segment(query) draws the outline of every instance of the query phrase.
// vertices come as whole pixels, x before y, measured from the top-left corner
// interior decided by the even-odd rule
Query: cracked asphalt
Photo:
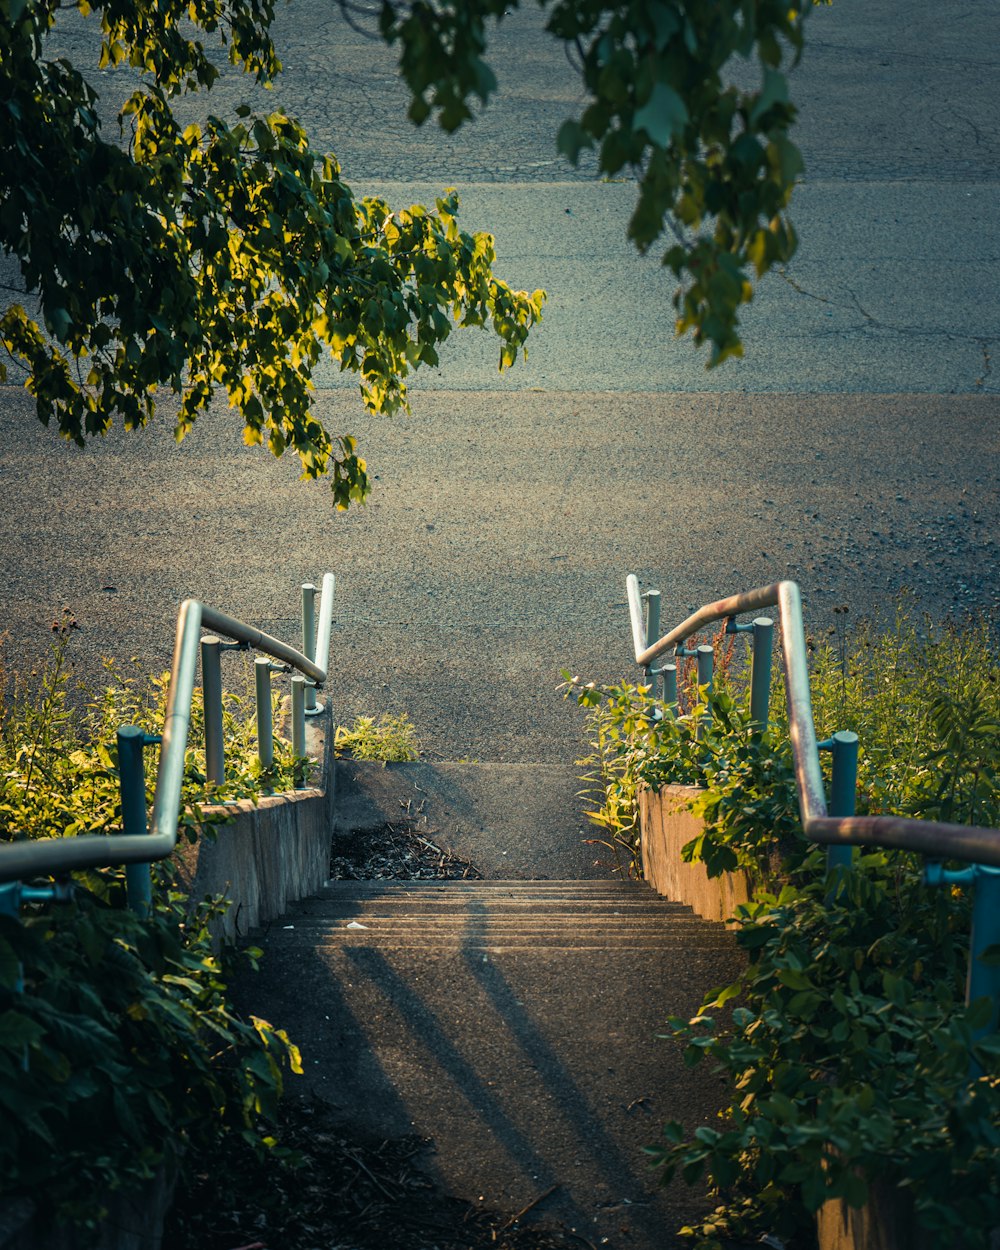
[[[623,581],[629,571],[663,591],[665,625],[710,598],[789,575],[801,581],[812,631],[829,628],[834,605],[888,616],[902,587],[931,614],[996,613],[998,513],[1000,214],[1000,60],[993,0],[963,0],[943,14],[928,1],[846,0],[811,12],[806,55],[792,77],[807,172],[794,206],[801,247],[788,271],[765,279],[745,319],[747,357],[708,374],[691,344],[672,338],[671,290],[656,256],[637,257],[624,237],[635,186],[567,167],[554,152],[554,132],[579,102],[577,77],[532,8],[505,21],[495,48],[499,98],[457,136],[410,128],[390,52],[348,28],[328,0],[292,0],[277,21],[285,73],[267,103],[302,116],[318,145],[335,149],[354,188],[406,204],[458,186],[464,224],[496,234],[499,274],[517,286],[547,288],[550,301],[526,363],[501,376],[488,335],[455,334],[440,366],[414,382],[412,416],[390,421],[366,417],[351,384],[331,366],[320,374],[317,407],[334,430],[358,433],[376,480],[369,508],[335,515],[323,485],[298,483],[295,465],[243,447],[232,415],[214,411],[179,448],[170,439],[169,404],[156,428],[77,451],[34,422],[30,401],[16,386],[0,389],[3,584],[0,612],[10,663],[24,668],[45,649],[51,615],[69,602],[83,627],[73,641],[80,673],[97,675],[102,652],[166,668],[177,602],[188,593],[294,639],[297,585],[330,569],[338,574],[333,700],[342,721],[362,712],[409,711],[431,756],[559,763],[582,753],[579,715],[555,693],[562,667],[603,681],[631,675]],[[218,113],[254,93],[230,74],[208,100]],[[86,47],[86,29],[68,23],[55,34],[69,52]]]

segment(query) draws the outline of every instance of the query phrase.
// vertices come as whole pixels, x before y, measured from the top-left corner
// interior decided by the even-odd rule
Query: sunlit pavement
[[[465,225],[495,231],[499,274],[518,286],[547,288],[550,302],[526,364],[500,377],[487,335],[456,335],[437,370],[414,385],[412,417],[373,421],[335,370],[323,373],[316,407],[335,429],[357,432],[377,480],[369,508],[335,515],[324,487],[296,482],[296,466],[243,448],[233,415],[218,411],[176,449],[168,425],[79,453],[36,424],[23,392],[1,390],[4,581],[0,617],[16,664],[43,650],[52,613],[70,602],[83,627],[74,641],[82,671],[95,673],[100,652],[167,667],[176,603],[190,593],[294,638],[297,585],[331,568],[340,578],[334,638],[338,714],[408,710],[428,750],[446,758],[569,761],[582,751],[577,715],[554,693],[562,667],[605,681],[630,673],[623,580],[629,570],[662,589],[666,621],[719,594],[793,575],[804,586],[809,626],[819,636],[834,624],[833,605],[888,612],[903,585],[933,614],[996,609],[999,259],[996,243],[1000,114],[992,4],[964,3],[943,24],[932,6],[843,0],[810,16],[810,47],[794,81],[809,172],[794,215],[803,242],[790,272],[767,279],[746,319],[747,358],[708,375],[690,343],[673,340],[669,286],[655,257],[637,258],[623,238],[633,187],[566,168],[555,155],[553,133],[574,106],[575,78],[532,10],[512,21],[496,58],[503,96],[458,137],[408,129],[388,54],[343,28],[333,6],[292,3],[280,18],[286,74],[271,104],[301,115],[319,142],[337,149],[351,185],[404,204],[456,184]]]

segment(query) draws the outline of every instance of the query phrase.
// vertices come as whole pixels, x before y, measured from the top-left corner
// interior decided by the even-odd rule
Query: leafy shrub
[[[232,1130],[258,1142],[258,1119],[273,1115],[285,1070],[301,1071],[297,1049],[265,1020],[238,1020],[228,1008],[222,964],[212,951],[207,923],[220,903],[195,906],[175,890],[172,864],[154,864],[154,911],[145,922],[123,909],[124,872],[115,869],[77,874],[72,902],[56,905],[25,905],[20,921],[0,915],[0,1101],[6,1130],[0,1137],[0,1194],[46,1196],[46,1214],[85,1227],[97,1227],[108,1193],[137,1185],[163,1167],[172,1174],[194,1147],[208,1148]],[[0,839],[112,832],[122,827],[113,731],[125,722],[158,732],[165,702],[166,680],[119,679],[78,708],[67,655],[73,619],[67,613],[56,625],[53,658],[34,686],[0,679]],[[257,773],[245,730],[245,700],[228,696],[230,781],[208,794],[198,750],[199,716],[187,756],[182,820],[189,838],[204,826],[203,800],[254,793]],[[294,762],[286,749],[280,768],[290,777]]]
[[[630,874],[641,875],[637,792],[643,785],[655,791],[667,784],[695,786],[702,790],[689,804],[704,822],[704,833],[684,848],[685,859],[705,862],[709,875],[740,869],[755,881],[780,859],[794,855],[800,828],[790,746],[785,733],[771,729],[763,731],[751,721],[746,703],[722,680],[712,689],[695,689],[687,712],[678,711],[650,698],[649,686],[625,683],[604,689],[569,679],[570,689],[576,689],[579,703],[587,708],[593,754],[578,762],[591,770],[584,776],[593,805],[588,818],[605,832],[605,842]]]
[[[878,851],[858,853],[854,869],[826,879],[825,854],[806,844],[799,824],[783,700],[775,697],[769,731],[751,725],[739,684],[728,676],[697,692],[675,718],[640,685],[603,690],[572,684],[595,729],[591,779],[600,789],[595,819],[632,849],[636,835],[634,806],[637,786],[682,782],[701,787],[690,806],[705,819],[705,833],[684,849],[714,874],[738,866],[757,884],[751,904],[739,910],[737,939],[749,960],[739,980],[710,994],[694,1021],[671,1020],[669,1038],[683,1045],[687,1062],[710,1061],[727,1076],[732,1096],[718,1127],[702,1126],[690,1136],[674,1123],[651,1154],[668,1178],[678,1171],[690,1182],[706,1177],[721,1202],[714,1214],[685,1232],[706,1248],[768,1231],[803,1246],[812,1245],[814,1212],[831,1196],[862,1206],[877,1179],[910,1198],[918,1221],[947,1247],[986,1247],[1000,1216],[1000,1035],[982,1033],[993,1012],[986,1000],[964,1007],[970,901],[966,889],[935,891],[924,886],[918,857]],[[990,825],[1000,825],[1000,663],[986,627],[919,626],[901,609],[891,630],[879,632],[869,625],[813,646],[812,696],[819,737],[850,728],[861,738],[858,810]]]

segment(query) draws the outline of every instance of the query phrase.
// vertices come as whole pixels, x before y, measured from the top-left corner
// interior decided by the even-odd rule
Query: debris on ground
[[[549,1195],[550,1190],[514,1215],[453,1198],[440,1190],[418,1163],[428,1144],[416,1137],[380,1141],[364,1138],[333,1121],[330,1110],[321,1102],[290,1097],[284,1104],[277,1134],[282,1147],[276,1151],[257,1151],[237,1139],[227,1159],[214,1162],[180,1193],[164,1235],[164,1245],[184,1246],[186,1250],[233,1250],[254,1245],[258,1250],[597,1250],[591,1241],[569,1229],[521,1224]]]
[[[338,837],[334,843],[331,861],[330,878],[336,880],[360,880],[383,879],[410,880],[425,879],[430,880],[481,879],[482,875],[472,863],[438,845],[435,839],[436,830],[427,826],[426,821],[405,816],[395,823],[385,823],[374,828],[351,831],[350,835]]]

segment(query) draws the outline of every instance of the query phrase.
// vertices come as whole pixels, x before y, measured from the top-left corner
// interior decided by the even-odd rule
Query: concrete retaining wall
[[[917,1223],[912,1194],[877,1178],[870,1186],[868,1203],[862,1208],[852,1208],[842,1200],[829,1200],[817,1211],[817,1236],[818,1250],[964,1250],[965,1240],[960,1232],[951,1237],[927,1231]],[[988,1244],[991,1250],[1000,1250],[1000,1228],[989,1235]]]
[[[949,1250],[949,1242],[917,1226],[911,1197],[877,1180],[871,1187],[868,1204],[861,1208],[852,1208],[842,1200],[830,1200],[817,1211],[817,1237],[819,1250],[933,1250]]]
[[[687,802],[700,792],[696,787],[669,784],[656,792],[644,787],[639,795],[642,863],[645,880],[662,896],[687,904],[699,915],[710,920],[726,922],[735,914],[736,907],[750,898],[745,874],[735,872],[710,879],[703,864],[684,862],[681,855],[683,846],[701,834],[704,823],[688,809]]]
[[[289,903],[313,894],[328,880],[334,794],[333,731],[328,729],[329,710],[307,722],[307,753],[319,761],[309,789],[265,797],[255,804],[249,800],[204,810],[207,820],[220,820],[215,837],[200,838],[195,844],[181,843],[175,853],[181,886],[196,901],[211,895],[224,895],[230,905],[214,927],[213,937],[220,943],[235,941],[257,926],[284,913]]]

